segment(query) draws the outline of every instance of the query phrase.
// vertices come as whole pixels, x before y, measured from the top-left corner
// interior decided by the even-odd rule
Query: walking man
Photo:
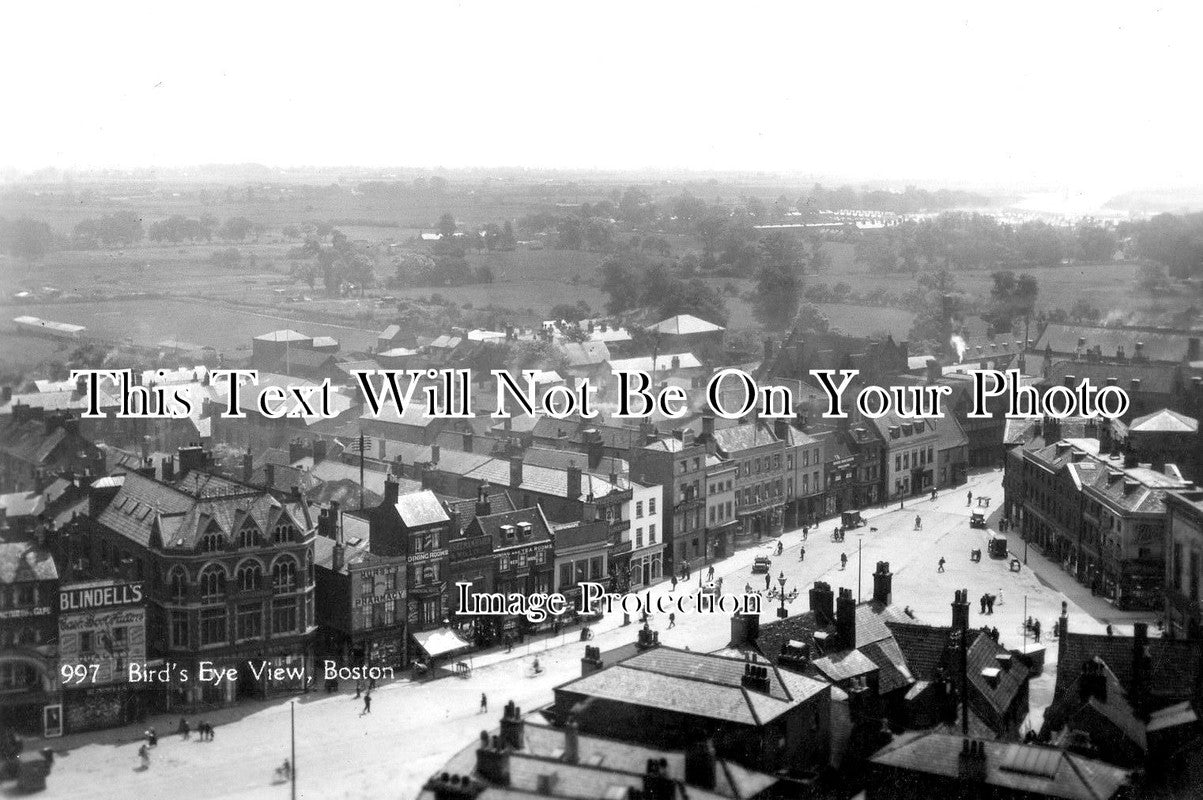
[[[800,549],[800,562],[804,560],[806,552],[806,550],[804,546],[803,545]]]
[[[765,584],[766,592],[771,586],[771,578],[770,574],[765,574]]]
[[[841,553],[841,570],[847,569],[846,568],[848,558],[846,553]]]
[[[487,713],[487,697],[485,693],[482,693],[480,700],[480,709],[479,713]]]
[[[150,760],[149,753],[149,749],[145,743],[140,746],[138,753],[141,760],[141,765],[143,770],[149,769]]]
[[[980,607],[980,612],[983,616],[986,612],[987,602],[987,595],[983,594],[979,599]]]
[[[972,503],[973,494],[971,490],[967,492],[967,506],[970,506]]]
[[[1039,620],[1035,620],[1032,627],[1034,638],[1035,644],[1040,642],[1041,629],[1041,625]]]
[[[945,570],[945,564],[946,562],[944,557],[940,557],[938,564],[938,568],[937,572],[942,574]]]
[[[915,518],[915,530],[922,530],[922,525],[921,518],[918,514]]]
[[[370,714],[371,710],[371,695],[370,691],[365,694],[363,698],[364,702],[364,707],[361,716],[365,714]]]
[[[675,613],[670,613],[669,618],[669,623],[667,627],[671,628],[675,627]]]

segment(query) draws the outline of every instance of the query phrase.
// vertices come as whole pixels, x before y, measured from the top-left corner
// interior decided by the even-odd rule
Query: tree
[[[556,249],[577,250],[582,249],[584,238],[584,227],[580,218],[575,216],[571,216],[561,219],[557,226],[557,236]]]
[[[1030,322],[1039,292],[1037,280],[1029,274],[1021,274],[1017,276],[1012,271],[997,271],[992,274],[993,283],[990,294],[992,307],[989,313],[988,318],[995,332],[1011,331],[1016,319],[1023,319],[1026,327]]]
[[[1170,284],[1166,269],[1158,264],[1145,264],[1140,269],[1137,280],[1137,289],[1142,292],[1150,294],[1160,294],[1169,291]]]
[[[760,244],[760,266],[756,277],[757,281],[753,301],[754,313],[761,322],[770,328],[785,328],[792,323],[801,299],[803,266],[800,249],[792,236],[781,231],[776,231],[764,237]]]
[[[628,252],[611,255],[603,261],[600,267],[602,291],[610,295],[606,310],[612,314],[617,314],[637,307],[640,299],[640,271],[633,262],[633,257]]]
[[[437,230],[444,241],[448,241],[452,239],[457,231],[457,225],[453,216],[449,213],[444,213],[440,218],[437,225]]]
[[[231,217],[226,220],[218,231],[218,235],[225,239],[232,241],[244,241],[251,232],[253,226],[250,220],[244,217]]]
[[[52,245],[54,240],[54,234],[46,222],[28,218],[20,218],[10,222],[0,219],[0,243],[5,251],[11,256],[30,263],[40,260]]]

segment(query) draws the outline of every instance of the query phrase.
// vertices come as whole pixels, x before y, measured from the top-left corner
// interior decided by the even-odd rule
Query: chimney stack
[[[524,723],[522,719],[520,707],[519,709],[511,699],[504,708],[500,726],[500,739],[508,747],[513,750],[522,750],[524,746]]]
[[[396,505],[399,493],[399,482],[391,475],[386,477],[384,488],[384,497],[383,504],[388,505]]]
[[[954,600],[952,604],[952,627],[954,631],[964,631],[968,630],[969,624],[969,604],[967,598],[967,589],[961,589],[954,592]]]
[[[987,760],[984,742],[976,740],[963,739],[963,748],[958,760],[958,773],[961,781],[976,783],[984,783],[987,777]]]
[[[759,635],[759,614],[751,613],[746,614],[737,612],[731,616],[731,639],[730,646],[735,647],[754,643]]]
[[[508,752],[498,736],[490,737],[487,731],[482,730],[480,734],[480,743],[476,752],[476,772],[489,783],[501,786],[508,786],[510,782],[510,769]]]
[[[569,501],[576,501],[581,495],[581,486],[582,472],[575,464],[571,464],[567,467],[566,484],[566,496]],[[515,486],[510,488],[517,488]]]
[[[833,607],[834,603],[834,595],[828,582],[816,581],[813,587],[809,591],[810,610],[816,615],[819,623],[825,626],[832,623],[834,619]]]
[[[475,508],[475,516],[479,517],[491,515],[491,509],[490,502],[488,498],[488,484],[486,483],[477,488],[477,498]]]
[[[581,677],[585,677],[596,672],[601,671],[604,667],[604,663],[600,656],[600,647],[586,644],[585,653],[581,660]]]
[[[714,790],[716,783],[716,775],[717,759],[713,741],[706,739],[692,743],[688,746],[685,753],[684,778],[687,785],[710,791]]]
[[[510,474],[509,485],[509,489],[517,489],[523,484],[523,457],[520,452],[516,452],[510,455],[509,464],[509,470]]]
[[[890,571],[890,566],[888,562],[877,562],[876,570],[873,576],[873,600],[884,605],[889,605],[892,601],[892,574]]]
[[[840,650],[856,648],[856,602],[849,588],[840,588],[836,603],[836,628],[837,642],[836,647]]]

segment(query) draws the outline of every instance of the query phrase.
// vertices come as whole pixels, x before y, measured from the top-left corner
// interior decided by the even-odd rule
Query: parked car
[[[984,514],[979,512],[972,512],[970,519],[970,528],[978,528],[985,529],[987,526]]]

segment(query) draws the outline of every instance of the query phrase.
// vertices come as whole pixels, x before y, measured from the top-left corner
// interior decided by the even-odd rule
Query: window
[[[701,467],[701,462],[699,457],[695,457],[693,460],[693,469],[698,471]]]
[[[643,518],[643,501],[636,501],[636,515],[635,513],[636,518]]]
[[[636,528],[635,539],[635,547],[639,548],[643,547],[643,528]]]
[[[171,623],[170,633],[171,639],[171,646],[178,648],[186,648],[190,646],[189,641],[189,633],[187,612],[177,612],[170,613]]]
[[[89,631],[84,631],[79,634],[79,649],[81,654],[89,654],[93,652],[93,634]]]
[[[575,571],[575,583],[580,583],[588,580],[588,561],[582,560],[574,563]]]
[[[602,557],[593,557],[590,560],[589,578],[593,580],[600,580],[603,576],[603,561]]]
[[[201,541],[201,552],[218,552],[222,550],[221,543],[222,540],[220,534],[212,533],[204,536]]]
[[[656,502],[655,498],[649,498],[648,503],[648,511],[649,515],[653,515],[657,513],[656,510]]]
[[[225,587],[224,574],[220,568],[215,566],[211,566],[203,570],[200,576],[201,600],[206,603],[218,602],[223,599]]]
[[[687,460],[681,460],[679,463],[679,470],[682,475],[688,471],[688,465]]]
[[[729,500],[726,504],[726,518],[731,518],[733,514],[732,504]]]
[[[572,563],[565,563],[560,566],[559,575],[560,586],[565,587],[572,586],[574,573]]]
[[[901,471],[902,467],[901,455],[896,455],[895,460],[895,471]]]
[[[291,559],[283,559],[276,562],[272,568],[273,589],[278,592],[291,592],[296,590],[296,562]]]
[[[650,524],[648,530],[648,543],[651,544],[655,543],[656,539],[656,524]]]
[[[933,448],[929,447],[927,450],[927,460],[929,463],[933,461]]]
[[[262,608],[259,604],[239,606],[237,610],[237,639],[244,639],[259,638],[262,634]]]
[[[262,578],[262,571],[258,563],[252,562],[239,566],[237,573],[237,583],[240,589],[244,591],[253,591],[261,588]]]
[[[803,466],[809,466],[810,462],[810,451],[803,451]]]
[[[709,521],[712,524],[716,522],[716,510],[714,506],[711,506],[708,513]]]
[[[201,646],[225,643],[227,639],[226,628],[226,610],[222,608],[201,610]]]
[[[277,599],[272,601],[272,634],[278,634],[295,633],[297,626],[297,609],[295,597],[286,599]]]
[[[187,578],[182,568],[176,567],[170,572],[168,580],[169,594],[172,601],[176,603],[182,603],[186,601],[187,587]]]
[[[283,524],[275,526],[274,531],[274,542],[277,544],[285,543],[292,540],[292,530],[290,526]]]
[[[245,549],[254,547],[256,543],[256,531],[252,528],[248,527],[243,529],[240,531],[239,542],[239,547]]]

